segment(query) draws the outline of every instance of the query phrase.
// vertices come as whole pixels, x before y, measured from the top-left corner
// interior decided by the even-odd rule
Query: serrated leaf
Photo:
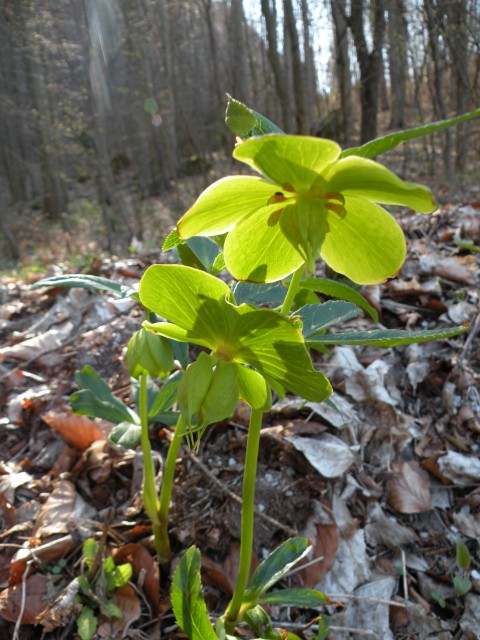
[[[228,127],[235,133],[244,138],[251,136],[262,135],[270,133],[283,133],[283,131],[266,117],[250,108],[246,105],[228,95],[228,102],[225,117],[225,121]]]
[[[257,568],[252,576],[251,583],[245,594],[244,601],[256,601],[274,584],[279,580],[302,558],[308,553],[311,547],[308,538],[296,537],[287,540],[275,549]]]
[[[130,409],[118,398],[113,393],[108,385],[93,368],[87,365],[80,371],[75,374],[75,379],[81,390],[71,395],[70,399],[73,411],[78,414],[101,418],[116,424],[126,421],[138,424],[139,420],[135,412]]]
[[[470,555],[468,548],[464,542],[461,538],[457,538],[456,543],[456,561],[459,568],[465,570],[469,570],[471,560]]]
[[[300,287],[320,293],[332,297],[351,302],[359,307],[369,315],[376,324],[378,321],[378,314],[374,307],[371,306],[363,296],[350,286],[330,279],[308,278],[301,281]]]
[[[306,340],[311,337],[325,330],[327,327],[345,322],[360,315],[361,311],[359,307],[352,303],[344,301],[329,301],[322,304],[312,304],[306,305],[295,312],[295,316],[300,318],[303,324],[302,332]]]
[[[373,330],[323,335],[309,338],[306,342],[308,346],[315,348],[316,344],[325,344],[330,345],[334,344],[349,345],[368,345],[387,348],[448,338],[454,337],[466,331],[468,327],[457,327],[453,328],[416,331],[398,330]]]
[[[480,108],[479,108],[465,114],[448,119],[393,133],[373,140],[361,146],[347,149],[342,152],[340,157],[343,158],[354,155],[368,158],[372,158],[378,155],[394,148],[406,141],[414,139],[437,132],[446,128],[452,126],[480,117]]]
[[[468,593],[472,587],[472,583],[470,580],[459,575],[455,575],[453,579],[453,584],[456,595],[460,597]]]
[[[176,228],[174,228],[165,239],[162,246],[162,251],[165,252],[172,249],[176,247],[180,244],[183,244],[185,241],[178,237],[178,233]]]
[[[289,589],[283,589],[278,591],[270,592],[261,596],[260,601],[263,604],[269,604],[291,606],[296,606],[310,608],[318,607],[329,601],[325,594],[315,589],[303,588],[291,588]]]
[[[136,292],[134,288],[111,280],[107,278],[85,274],[67,274],[65,275],[53,276],[39,281],[32,285],[31,289],[37,289],[43,287],[55,287],[82,288],[94,291],[108,292],[121,298],[132,297]]]
[[[173,575],[171,597],[172,605],[176,621],[189,640],[217,640],[217,637],[209,619],[205,602],[203,598],[200,571],[201,564],[200,553],[195,547],[191,547],[181,559]]]
[[[89,606],[84,606],[81,613],[77,620],[77,631],[79,636],[81,640],[92,640],[95,634],[98,624],[96,616],[93,610]]]

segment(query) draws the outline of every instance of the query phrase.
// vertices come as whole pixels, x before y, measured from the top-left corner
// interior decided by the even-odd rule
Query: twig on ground
[[[193,452],[187,450],[187,455],[210,480],[214,484],[225,494],[232,500],[241,505],[242,503],[242,499],[226,487],[222,483],[199,459]],[[255,510],[255,515],[267,522],[275,528],[283,530],[290,536],[297,536],[298,532],[294,529],[283,524],[271,517],[256,509]]]

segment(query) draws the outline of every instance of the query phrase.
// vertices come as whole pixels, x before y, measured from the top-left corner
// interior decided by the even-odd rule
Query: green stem
[[[168,518],[173,487],[176,463],[177,458],[184,434],[183,418],[179,417],[174,431],[173,438],[168,449],[167,457],[165,463],[157,515],[158,521],[158,526],[154,527],[155,543],[160,563],[163,564],[168,562],[170,558],[170,543],[168,535]]]
[[[145,510],[154,527],[158,524],[157,506],[157,499],[155,481],[155,472],[150,443],[148,426],[147,380],[149,375],[145,372],[141,372],[140,377],[139,409],[141,424],[141,435],[140,439],[143,455],[144,470],[143,491],[143,501]]]
[[[300,283],[303,274],[304,268],[303,264],[298,270],[294,272],[288,288],[287,293],[280,311],[284,315],[288,315],[292,306],[295,297],[298,291]]]
[[[263,413],[259,410],[252,409],[250,419],[246,452],[242,494],[242,504],[240,550],[239,569],[234,593],[225,613],[225,619],[228,627],[233,626],[238,618],[250,574],[252,554],[254,529],[255,485],[260,436]]]

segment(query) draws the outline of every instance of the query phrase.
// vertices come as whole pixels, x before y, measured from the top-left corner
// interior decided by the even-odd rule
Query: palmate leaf
[[[46,278],[35,283],[31,288],[36,289],[43,287],[55,287],[78,288],[82,288],[94,291],[104,291],[122,298],[135,297],[136,293],[134,288],[111,280],[107,278],[85,274],[67,274]]]
[[[467,121],[480,117],[480,108],[462,115],[401,131],[377,138],[361,146],[347,149],[342,152],[340,157],[343,158],[354,155],[367,158],[371,158],[391,150],[404,142],[428,135],[442,130],[448,127],[460,124]]]
[[[191,547],[182,558],[175,571],[173,576],[171,596],[172,605],[176,621],[189,640],[217,640],[217,637],[209,619],[205,602],[202,592],[200,569],[201,564],[200,553],[195,547]]]
[[[309,347],[314,348],[318,345],[367,345],[387,348],[454,337],[466,331],[469,327],[453,327],[455,328],[413,331],[403,330],[387,330],[385,329],[322,335],[310,337],[306,342]]]
[[[341,301],[329,301],[322,304],[310,304],[306,305],[295,312],[295,316],[300,318],[303,325],[302,332],[306,340],[321,332],[327,327],[345,322],[356,317],[361,313],[361,309],[352,303],[339,300]]]

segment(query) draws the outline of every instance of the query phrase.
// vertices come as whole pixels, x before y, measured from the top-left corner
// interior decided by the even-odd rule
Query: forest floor
[[[264,421],[258,473],[255,554],[258,561],[293,532],[312,538],[314,561],[289,578],[291,583],[318,587],[343,606],[329,609],[331,637],[337,640],[372,638],[383,640],[480,638],[480,342],[479,253],[460,247],[455,239],[480,243],[480,193],[473,191],[460,197],[445,193],[439,210],[430,217],[403,211],[397,217],[407,236],[408,258],[397,279],[361,291],[379,313],[381,325],[389,328],[432,329],[470,323],[469,331],[453,339],[400,348],[334,347],[328,355],[315,355],[316,365],[331,378],[337,410],[290,397],[276,402]],[[79,605],[72,596],[75,578],[83,573],[82,543],[94,536],[117,563],[132,562],[133,580],[114,595],[124,614],[118,621],[100,617],[97,638],[180,638],[168,597],[169,574],[159,572],[153,552],[151,530],[141,504],[142,458],[139,450],[123,450],[108,443],[110,425],[71,414],[68,398],[75,389],[74,373],[86,365],[94,367],[124,401],[131,402],[130,381],[123,362],[127,340],[143,321],[141,311],[132,301],[78,289],[30,290],[33,281],[73,266],[56,266],[47,273],[26,278],[3,276],[0,281],[1,312],[0,329],[0,483],[0,639],[75,638]],[[239,504],[247,424],[244,410],[239,409],[232,421],[209,429],[196,456],[184,448],[179,456],[172,506],[170,530],[175,561],[194,543],[201,549],[206,600],[212,615],[221,611],[231,592],[238,554]],[[162,259],[160,253],[144,248],[128,258],[92,260],[89,272],[134,286],[148,265]],[[270,612],[279,626],[298,630],[319,612],[279,608]],[[160,482],[169,431],[159,424],[151,432]],[[460,538],[469,550],[469,568],[458,567],[456,548]],[[345,328],[373,328],[370,318],[351,320]]]

